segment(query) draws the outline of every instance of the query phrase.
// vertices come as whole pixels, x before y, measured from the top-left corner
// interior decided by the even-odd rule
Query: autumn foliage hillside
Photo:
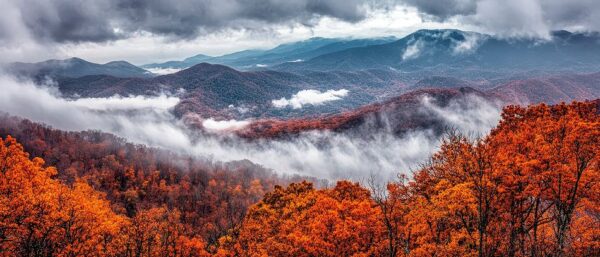
[[[454,133],[449,135],[438,152],[410,178],[402,177],[383,188],[372,183],[368,187],[371,192],[357,184],[339,181],[335,188],[318,190],[306,183],[292,185],[286,188],[278,187],[250,210],[241,228],[227,244],[234,255],[245,256],[539,256],[600,256],[600,119],[594,103],[575,103],[552,106],[540,105],[527,108],[512,106],[505,108],[500,124],[485,139],[473,140]]]
[[[254,164],[244,161],[229,163],[210,162],[153,148],[128,143],[123,139],[98,131],[68,132],[58,130],[23,119],[0,114],[0,138],[14,137],[32,157],[43,159],[47,165],[56,167],[57,172],[51,177],[71,187],[78,182],[84,182],[105,195],[115,213],[131,218],[139,217],[150,212],[159,215],[154,209],[168,208],[169,212],[176,210],[178,219],[186,235],[201,238],[207,243],[207,248],[215,248],[219,238],[241,222],[248,207],[256,202],[275,185],[285,185],[301,178],[285,178]]]
[[[319,188],[308,182],[272,187],[282,181],[261,176],[238,177],[228,172],[217,173],[178,168],[139,158],[159,155],[143,155],[145,148],[118,153],[124,148],[101,146],[102,139],[80,149],[96,146],[98,151],[68,151],[68,147],[40,147],[58,135],[79,142],[76,134],[57,134],[36,144],[25,134],[19,134],[37,154],[52,159],[60,168],[48,167],[41,158],[31,158],[14,138],[6,136],[0,143],[0,256],[351,256],[600,256],[600,118],[596,103],[576,103],[551,106],[541,105],[527,107],[509,106],[504,109],[501,122],[487,137],[479,139],[468,138],[456,133],[449,133],[439,151],[410,176],[402,176],[386,185],[367,181],[364,185],[341,180],[333,188]],[[20,123],[27,128],[41,130],[11,130],[48,135],[51,131]],[[116,151],[108,160],[90,158]],[[70,156],[79,156],[79,161],[59,161]]]
[[[53,178],[58,173],[54,167],[44,167],[44,161],[39,158],[30,159],[21,146],[10,136],[0,141],[0,256],[7,256],[173,256],[177,255],[194,256],[207,256],[204,240],[197,238],[191,238],[183,235],[185,229],[180,222],[181,212],[163,207],[153,208],[139,212],[133,219],[117,214],[112,210],[110,202],[105,199],[105,195],[96,191],[83,181],[78,181],[68,186]]]
[[[370,104],[354,110],[338,114],[313,118],[306,118],[282,120],[276,119],[266,119],[253,122],[245,128],[237,131],[238,135],[245,138],[283,138],[292,136],[312,130],[327,130],[348,133],[372,133],[376,130],[383,130],[390,127],[394,134],[399,135],[411,131],[425,129],[431,129],[440,132],[445,128],[444,124],[433,115],[422,111],[424,98],[428,97],[434,100],[441,107],[446,107],[454,102],[469,101],[476,97],[492,102],[494,97],[472,88],[464,87],[460,88],[432,88],[416,90],[390,99],[380,103]],[[364,131],[365,127],[373,131]]]

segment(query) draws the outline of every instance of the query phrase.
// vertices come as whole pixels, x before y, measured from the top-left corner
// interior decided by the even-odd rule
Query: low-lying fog
[[[280,173],[305,175],[329,179],[342,179],[346,178],[360,180],[374,174],[383,179],[393,178],[399,173],[407,173],[428,158],[439,147],[440,139],[431,130],[413,131],[399,138],[384,130],[376,131],[369,137],[360,137],[324,131],[305,132],[293,140],[261,140],[251,141],[239,139],[234,136],[213,132],[228,125],[212,119],[213,135],[191,131],[178,119],[170,113],[170,109],[178,103],[179,99],[172,96],[145,97],[141,96],[100,98],[82,98],[75,100],[63,99],[57,90],[50,85],[37,85],[30,81],[19,80],[7,75],[0,75],[0,111],[50,125],[54,128],[73,131],[88,130],[99,130],[115,134],[132,142],[163,148],[176,152],[211,158],[220,161],[229,161],[246,159]],[[485,135],[499,121],[500,111],[498,106],[473,96],[466,104],[452,104],[444,108],[437,106],[428,97],[422,100],[422,108],[433,115],[437,115],[450,127],[471,135]],[[245,125],[249,121],[226,121],[239,127]]]

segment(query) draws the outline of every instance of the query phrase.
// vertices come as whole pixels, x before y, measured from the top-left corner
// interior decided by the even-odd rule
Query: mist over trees
[[[30,122],[13,122],[15,135],[25,144],[25,148],[4,130],[0,148],[0,256],[356,256],[597,256],[600,252],[600,161],[600,119],[595,102],[506,108],[498,125],[487,137],[476,139],[450,132],[438,152],[410,176],[401,176],[383,186],[371,181],[364,184],[342,180],[330,188],[304,181],[281,186],[294,180],[241,165],[234,173],[197,166],[178,156],[163,156],[155,150],[116,141],[106,134],[55,131]],[[39,157],[30,158],[26,150]]]

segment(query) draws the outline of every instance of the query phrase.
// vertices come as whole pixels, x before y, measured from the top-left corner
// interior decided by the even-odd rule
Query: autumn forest
[[[370,180],[361,182],[339,181],[332,185],[300,177],[283,177],[259,168],[237,167],[203,167],[192,159],[133,144],[100,132],[64,132],[9,116],[2,116],[0,152],[0,256],[600,256],[600,117],[595,102],[549,105],[544,104],[527,107],[509,106],[504,108],[501,121],[485,138],[475,138],[448,130],[438,152],[416,170],[404,173],[385,185]]]
[[[0,257],[600,257],[600,0],[0,0]]]

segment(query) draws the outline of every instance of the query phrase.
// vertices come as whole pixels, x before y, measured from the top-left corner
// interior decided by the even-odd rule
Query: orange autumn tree
[[[164,207],[141,211],[139,215],[132,219],[114,213],[104,195],[96,191],[84,182],[77,181],[69,187],[52,178],[58,173],[54,167],[44,167],[44,161],[38,157],[31,160],[14,138],[9,136],[5,139],[0,138],[0,256],[208,256],[205,250],[205,243],[200,239],[184,235],[178,211],[170,211]]]
[[[108,202],[86,184],[77,182],[70,188],[51,178],[57,171],[53,167],[43,168],[44,162],[38,158],[30,159],[21,146],[13,138],[9,137],[5,140],[0,139],[0,254],[4,256],[76,256],[113,255],[119,251],[117,244],[122,239],[121,234],[127,223],[125,218],[113,213]]]
[[[383,252],[384,236],[384,230],[382,225],[379,221],[380,212],[370,195],[369,191],[356,184],[345,181],[339,181],[334,189],[315,190],[310,183],[305,182],[297,184],[291,184],[288,188],[277,187],[273,192],[266,194],[262,201],[250,209],[245,221],[231,250],[230,255],[249,256],[379,256]]]
[[[496,240],[492,233],[496,228],[493,223],[497,213],[495,198],[498,193],[496,181],[489,172],[490,163],[485,146],[481,141],[471,142],[465,137],[451,133],[448,138],[442,144],[440,152],[436,153],[428,164],[415,173],[414,181],[408,182],[406,192],[394,190],[390,191],[391,198],[406,197],[405,204],[411,207],[409,212],[403,214],[411,233],[412,241],[405,247],[405,251],[399,256],[429,256],[433,255],[446,256],[485,256],[490,255],[494,252]]]
[[[131,226],[128,227],[127,234],[128,241],[124,242],[126,252],[126,256],[195,256],[199,257],[204,256],[210,256],[204,249],[206,245],[200,238],[189,237],[185,235],[185,228],[180,222],[180,213],[176,210],[170,210],[164,207],[159,208],[153,208],[139,212],[131,221]]]
[[[374,190],[372,195],[356,184],[341,182],[333,189],[316,190],[309,183],[293,184],[286,188],[278,187],[250,210],[240,229],[221,239],[223,248],[219,252],[226,256],[478,256],[600,256],[600,120],[595,103],[574,103],[553,106],[539,105],[525,108],[513,106],[505,107],[500,124],[485,138],[473,139],[452,132],[444,141],[439,151],[415,173],[411,180],[405,179],[388,184],[387,191]],[[340,190],[353,197],[335,197]]]
[[[85,182],[97,191],[102,192],[115,212],[132,218],[142,211],[165,206],[169,209],[180,213],[180,222],[185,226],[185,236],[201,238],[206,244],[209,251],[215,251],[218,247],[218,239],[233,229],[238,227],[248,208],[262,198],[265,192],[272,189],[275,184],[287,184],[292,181],[302,181],[300,177],[281,177],[266,169],[246,161],[227,163],[219,163],[182,154],[177,154],[161,149],[128,143],[125,139],[97,131],[66,132],[19,118],[0,113],[0,137],[13,136],[32,157],[42,158],[48,166],[56,167],[57,175],[52,177],[70,186],[77,181]]]
[[[506,247],[506,252],[511,255],[520,252],[522,256],[527,253],[532,256],[553,254],[559,256],[571,255],[578,251],[600,253],[597,239],[583,243],[579,242],[581,229],[577,226],[582,219],[587,220],[590,225],[597,224],[599,212],[585,207],[592,201],[596,201],[593,205],[598,205],[594,191],[600,181],[599,157],[600,145],[600,118],[595,104],[575,102],[569,105],[561,104],[553,106],[541,105],[524,108],[512,106],[505,109],[501,123],[489,136],[489,145],[497,151],[494,155],[495,163],[495,170],[504,180],[502,185],[505,192],[502,206],[510,206],[505,224],[514,224],[506,237],[510,239]],[[597,230],[594,225],[588,229]]]
[[[65,166],[60,171],[74,175],[62,180],[56,179],[58,171],[37,158],[31,159],[13,138],[0,139],[0,256],[208,256],[207,250],[217,256],[600,256],[600,118],[596,103],[573,103],[553,106],[541,105],[526,107],[510,106],[504,109],[500,124],[485,138],[473,139],[454,133],[448,134],[437,153],[408,179],[404,177],[372,192],[355,183],[340,180],[334,188],[317,189],[307,182],[278,187],[268,193],[244,215],[246,206],[257,200],[265,188],[262,181],[240,171],[236,181],[226,183],[229,173],[214,172],[204,185],[198,174],[188,173],[179,177],[158,167],[151,167],[155,172],[146,173],[131,165],[120,165],[113,155],[107,155],[99,168],[106,170],[85,178],[77,177],[80,162]],[[102,194],[93,188],[103,188],[110,185]],[[132,161],[145,161],[133,156]]]
[[[474,140],[458,135],[450,135],[443,143],[440,151],[421,169],[417,171],[407,190],[390,190],[390,199],[403,199],[411,209],[408,213],[399,211],[397,219],[408,220],[404,228],[410,231],[410,242],[401,245],[406,251],[398,252],[398,256],[572,256],[576,255],[593,256],[600,254],[600,242],[597,235],[600,215],[597,192],[599,181],[600,120],[595,105],[590,103],[575,103],[552,106],[540,105],[526,108],[512,106],[505,108],[501,124],[484,139]],[[407,187],[404,183],[391,183],[401,188]],[[407,209],[403,205],[395,208]]]

